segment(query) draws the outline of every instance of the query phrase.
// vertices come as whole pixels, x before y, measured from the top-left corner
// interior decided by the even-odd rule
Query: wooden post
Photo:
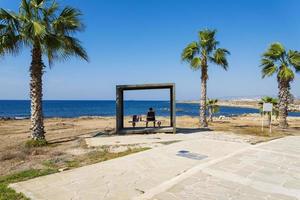
[[[262,133],[264,130],[264,111],[262,114]]]
[[[271,110],[270,115],[271,113],[270,122],[269,132],[272,133],[272,118],[273,112]]]
[[[119,88],[118,87],[117,85],[116,92],[116,133],[119,133],[122,128],[123,130],[124,124],[124,116],[123,99],[124,101],[123,96],[123,90]]]
[[[175,135],[176,131],[176,105],[175,90],[175,85],[174,83],[173,87],[170,88],[170,108],[171,106],[170,110],[171,112],[170,117],[171,115],[170,120],[170,124],[171,122],[170,126],[173,127],[173,132]]]

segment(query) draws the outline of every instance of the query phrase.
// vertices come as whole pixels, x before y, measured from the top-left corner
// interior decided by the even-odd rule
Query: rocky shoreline
[[[219,100],[218,105],[220,106],[233,107],[248,108],[259,109],[259,101],[255,100],[250,101],[240,100]],[[295,103],[290,105],[289,108],[289,112],[300,112],[300,100],[296,100]],[[201,102],[197,101],[180,101],[178,103],[194,104],[198,104]]]
[[[4,121],[15,120],[21,120],[30,119],[30,117],[0,117],[0,120]]]

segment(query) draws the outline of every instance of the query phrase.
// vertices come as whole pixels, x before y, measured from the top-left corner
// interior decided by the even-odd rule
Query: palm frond
[[[30,3],[26,0],[22,0],[21,4],[20,5],[19,10],[20,14],[22,14],[29,18],[31,17],[31,10]]]
[[[191,60],[190,64],[192,69],[196,70],[200,68],[201,66],[201,59],[199,57],[195,57]]]
[[[271,44],[267,51],[263,54],[263,57],[276,61],[282,58],[283,58],[284,54],[285,54],[285,50],[284,46],[280,43],[276,42],[278,43],[275,43]]]
[[[262,105],[264,103],[272,103],[273,105],[277,105],[278,103],[278,99],[268,96],[264,96],[266,97],[262,97],[259,103],[260,104]]]
[[[73,56],[81,58],[87,61],[89,60],[87,53],[83,47],[82,48],[81,42],[77,39],[73,37],[68,36],[64,36],[60,38],[59,38],[61,43],[61,47],[58,51],[63,59],[70,57],[68,56]]]
[[[5,35],[0,35],[0,52],[3,54],[7,53],[8,54],[17,55],[20,51],[23,45],[21,38],[19,35],[15,35],[12,33],[8,34],[7,32]]]
[[[218,48],[214,53],[213,57],[211,57],[211,61],[218,65],[222,66],[226,71],[228,68],[228,62],[226,56],[231,54],[230,53],[228,50],[222,48]]]
[[[289,81],[293,81],[294,79],[295,74],[294,73],[292,69],[285,65],[281,65],[279,70],[278,77],[282,80]]]
[[[74,37],[75,33],[82,30],[84,26],[80,18],[82,14],[79,10],[69,7],[64,7],[59,14],[59,6],[55,0],[21,0],[18,14],[2,9],[0,9],[0,54],[10,53],[12,54],[16,53],[25,45],[31,48],[36,45],[40,47],[43,55],[47,56],[49,62],[49,66],[52,66],[55,60],[65,60],[72,56],[80,57],[85,60],[88,60],[88,55],[82,46],[80,41]]]
[[[206,103],[207,107],[207,108],[211,110],[212,114],[219,112],[220,108],[220,106],[216,103],[218,103],[218,99],[208,99]]]
[[[271,60],[266,58],[262,58],[261,62],[262,72],[262,76],[263,78],[272,76],[272,75],[278,71],[278,69],[274,62]]]
[[[51,25],[49,24],[55,20],[55,13],[58,12],[59,4],[55,1],[53,1],[50,6],[43,9],[42,10],[43,16],[43,20],[48,27],[49,29]]]
[[[30,3],[30,5],[36,9],[37,9],[41,8],[44,4],[45,3],[47,2],[44,0],[31,0]]]
[[[63,34],[67,34],[78,31],[82,31],[84,28],[84,26],[81,22],[80,17],[82,14],[79,10],[69,7],[65,7],[67,8],[64,8],[58,18],[53,22],[53,26],[56,32],[59,32]]]
[[[44,37],[47,33],[47,31],[45,25],[41,23],[38,21],[34,21],[30,22],[32,23],[32,28],[33,34],[35,37],[39,37],[39,38],[43,39]]]
[[[288,55],[288,60],[291,65],[295,67],[296,71],[299,72],[300,70],[300,52],[291,50],[289,50]]]
[[[199,47],[197,43],[198,42],[193,42],[189,44],[188,45],[186,48],[185,47],[181,55],[181,59],[184,61],[191,62],[194,57],[199,53]]]
[[[19,25],[18,18],[16,14],[12,12],[2,9],[0,9],[0,23],[1,21],[0,28],[0,51],[2,55],[7,53],[10,54],[14,55],[18,54],[20,49],[22,46],[21,38],[18,31]]]
[[[199,32],[199,42],[201,47],[206,50],[208,54],[213,50],[214,50],[219,43],[219,42],[215,40],[215,38],[216,30],[205,29],[205,30]]]
[[[48,59],[49,67],[51,67],[53,66],[54,60],[60,59],[58,54],[57,53],[58,49],[60,49],[62,45],[61,42],[58,37],[57,38],[55,34],[47,34],[44,39],[44,45],[42,46],[43,50],[44,53],[45,51]]]
[[[0,11],[0,22],[3,24],[8,25],[11,29],[16,30],[20,29],[19,28],[19,20],[17,14],[13,13],[15,12],[8,11],[4,9],[1,8]]]

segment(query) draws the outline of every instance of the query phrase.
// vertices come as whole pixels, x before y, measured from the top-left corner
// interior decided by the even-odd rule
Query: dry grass
[[[116,153],[112,153],[104,149],[100,150],[96,150],[81,156],[77,157],[72,160],[67,161],[56,158],[56,159],[47,160],[42,163],[45,168],[43,169],[34,169],[26,170],[16,173],[5,176],[0,177],[0,199],[7,200],[28,200],[23,194],[19,193],[8,187],[9,184],[12,183],[28,180],[36,177],[43,176],[55,173],[59,171],[62,166],[64,169],[68,169],[80,167],[86,165],[92,164],[108,160],[124,156],[146,150],[149,148],[136,148],[134,149],[129,149],[123,152]],[[56,164],[60,162],[65,164],[63,166]]]
[[[93,136],[97,133],[106,134],[110,134],[115,127],[115,119],[111,117],[103,117],[99,118],[51,119],[46,119],[45,124],[47,133],[46,137],[49,143],[46,147],[38,148],[26,148],[24,144],[29,138],[29,130],[30,120],[16,120],[0,121],[0,176],[25,170],[32,169],[42,169],[47,168],[44,162],[50,160],[48,164],[53,163],[59,166],[64,167],[67,160],[71,166],[73,161],[94,149],[87,149],[84,138]],[[254,116],[244,116],[246,117],[235,118],[224,120],[217,120],[210,124],[210,128],[214,130],[232,132],[236,134],[256,137],[258,142],[267,140],[292,134],[300,134],[300,119],[290,119],[291,128],[287,131],[282,131],[277,128],[275,122],[274,127],[274,131],[271,135],[266,132],[262,133],[260,130],[260,121]],[[199,121],[197,117],[192,117],[184,116],[182,117],[177,117],[177,126],[183,128],[189,129],[191,132],[196,131],[199,126]],[[159,118],[161,119],[167,121],[165,118]],[[129,121],[129,117],[125,119]]]
[[[75,168],[83,166],[88,165],[113,159],[131,154],[136,153],[150,149],[145,147],[143,148],[129,148],[125,151],[119,152],[111,152],[107,149],[98,149],[94,151],[92,151],[84,155],[75,157],[74,159],[67,161],[66,160],[67,166],[65,167],[71,168]]]

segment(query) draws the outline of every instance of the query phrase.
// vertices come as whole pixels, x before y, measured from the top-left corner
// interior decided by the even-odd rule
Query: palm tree
[[[182,60],[187,62],[193,70],[197,70],[201,69],[201,89],[200,112],[200,127],[208,127],[206,116],[206,111],[207,91],[208,69],[208,63],[210,62],[220,66],[227,71],[228,67],[228,63],[226,57],[229,53],[230,54],[228,50],[221,48],[217,48],[219,42],[215,38],[216,30],[211,30],[205,29],[207,30],[200,31],[198,35],[198,42],[195,41],[189,44],[184,49],[181,56]]]
[[[266,113],[264,113],[263,112],[263,104],[266,103],[271,103],[273,105],[272,114],[269,111],[267,114],[268,114],[268,126],[270,126],[271,122],[271,118],[273,113],[273,115],[275,115],[277,119],[279,114],[278,109],[278,99],[267,96],[264,97],[260,99],[262,100],[259,101],[260,111],[262,115]]]
[[[283,45],[279,43],[272,43],[262,57],[261,63],[262,69],[262,78],[269,77],[275,74],[277,75],[277,79],[279,91],[279,96],[278,94],[279,100],[278,104],[279,112],[279,126],[285,130],[288,126],[287,120],[288,112],[288,108],[289,100],[291,96],[290,89],[290,84],[294,79],[295,75],[294,70],[299,73],[300,69],[300,52],[293,50],[286,51]]]
[[[213,122],[213,115],[218,112],[219,112],[220,108],[218,104],[216,103],[218,103],[218,99],[208,99],[207,104],[206,102],[207,106],[209,115],[209,118],[210,122]]]
[[[42,105],[42,77],[46,67],[43,61],[44,55],[48,60],[50,68],[55,60],[65,60],[72,56],[75,56],[88,61],[87,53],[81,45],[80,41],[74,37],[74,34],[84,29],[84,26],[80,18],[82,14],[80,11],[71,7],[66,7],[60,10],[60,6],[53,0],[22,0],[20,6],[19,12],[17,13],[3,9],[0,9],[0,51],[4,54],[10,54],[17,55],[22,47],[28,47],[31,51],[31,64],[29,69],[31,78],[30,83],[31,113],[31,136],[33,140],[45,140],[44,119]]]

